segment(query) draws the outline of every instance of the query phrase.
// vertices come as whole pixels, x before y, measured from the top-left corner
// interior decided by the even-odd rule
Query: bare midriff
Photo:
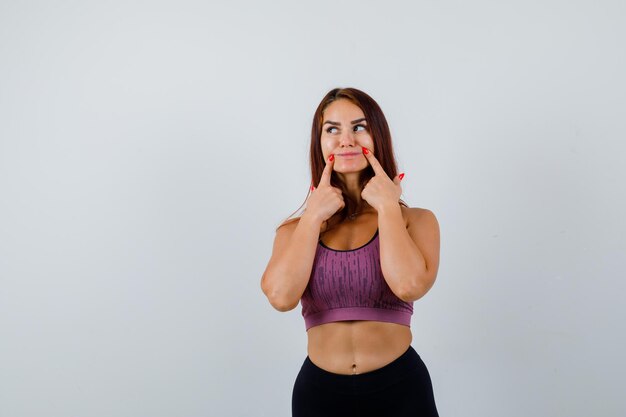
[[[315,365],[329,372],[346,375],[360,374],[381,368],[392,362],[406,352],[412,341],[412,333],[408,326],[392,323],[372,321],[341,321],[314,326],[307,331],[308,339],[308,356]]]

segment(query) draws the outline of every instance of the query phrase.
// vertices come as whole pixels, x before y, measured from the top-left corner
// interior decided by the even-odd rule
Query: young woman
[[[308,340],[308,354],[295,381],[292,396],[292,417],[321,416],[431,417],[438,416],[428,369],[412,346],[410,323],[414,302],[426,294],[435,282],[439,261],[439,225],[433,212],[422,208],[410,208],[400,199],[402,174],[398,175],[388,124],[378,104],[366,93],[352,88],[332,89],[323,99],[314,114],[311,138],[310,155],[312,186],[302,215],[283,223],[277,230],[272,254],[261,281],[262,290],[273,307],[282,312],[292,310],[301,302]]]

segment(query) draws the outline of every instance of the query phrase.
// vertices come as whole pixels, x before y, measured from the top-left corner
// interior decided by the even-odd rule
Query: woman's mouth
[[[349,153],[337,154],[337,156],[344,158],[353,158],[357,156],[362,155],[362,153],[360,152],[347,152]]]

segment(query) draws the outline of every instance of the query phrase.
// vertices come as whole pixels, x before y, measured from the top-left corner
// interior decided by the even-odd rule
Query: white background
[[[290,416],[292,384],[306,355],[306,334],[299,307],[285,314],[274,311],[260,290],[260,278],[270,256],[275,227],[302,204],[309,187],[308,144],[313,110],[326,92],[335,86],[354,86],[377,99],[388,118],[401,171],[406,172],[403,198],[411,205],[434,211],[441,226],[441,265],[435,287],[414,305],[413,345],[429,367],[441,416],[623,416],[626,375],[624,317],[626,132],[626,7],[623,1],[428,1],[408,2],[340,1],[297,2],[123,1],[1,1],[0,6],[0,417]]]

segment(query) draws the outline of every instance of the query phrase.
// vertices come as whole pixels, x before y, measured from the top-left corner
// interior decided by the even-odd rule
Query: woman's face
[[[320,144],[326,162],[331,153],[335,156],[333,170],[340,173],[359,172],[366,168],[369,164],[362,151],[362,147],[366,147],[373,152],[373,141],[363,111],[356,105],[345,99],[340,99],[331,103],[323,112],[322,129]]]

